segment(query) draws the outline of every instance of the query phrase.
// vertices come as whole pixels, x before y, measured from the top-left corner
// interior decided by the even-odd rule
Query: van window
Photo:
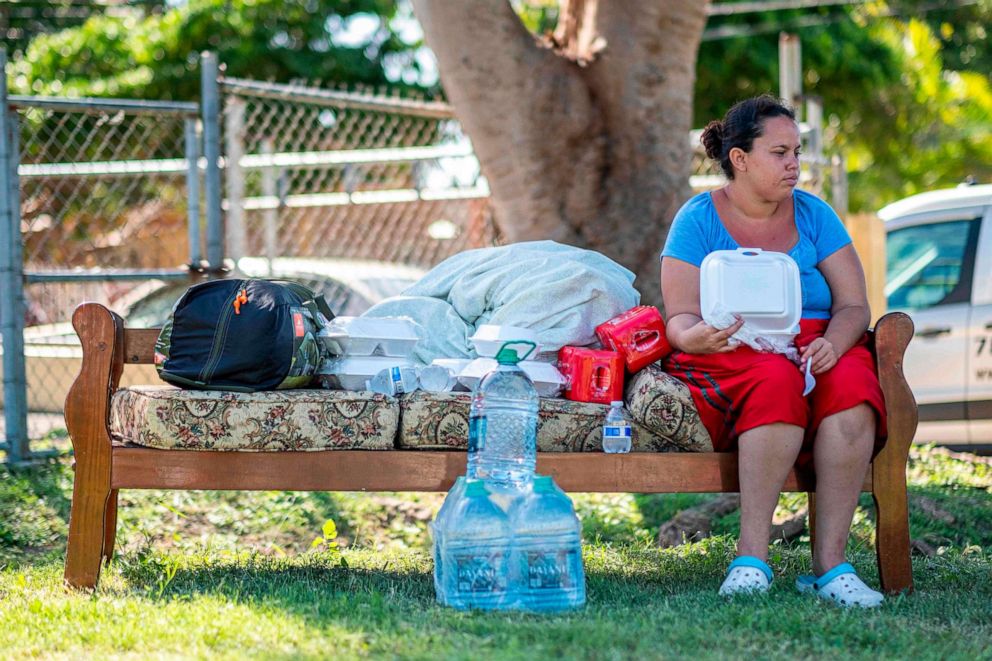
[[[887,262],[885,294],[889,309],[919,310],[937,305],[970,301],[974,256],[980,218],[973,218],[910,226],[890,232],[886,240]]]

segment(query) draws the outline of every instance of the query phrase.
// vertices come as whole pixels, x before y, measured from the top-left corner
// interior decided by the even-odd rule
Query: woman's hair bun
[[[703,146],[708,157],[716,161],[721,161],[723,148],[724,134],[724,123],[720,120],[713,120],[707,124],[702,133],[700,139]]]

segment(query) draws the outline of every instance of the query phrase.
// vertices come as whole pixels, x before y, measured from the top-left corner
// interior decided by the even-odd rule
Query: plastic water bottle
[[[476,389],[472,396],[470,404],[468,427],[467,458],[467,464],[466,475],[473,478],[479,477],[478,468],[480,453],[485,442],[486,428],[486,419],[484,413],[485,401],[480,390]]]
[[[485,484],[480,480],[466,479],[464,493],[449,514],[440,550],[443,570],[437,595],[440,602],[459,609],[495,609],[504,607],[508,604],[509,566],[511,530],[507,514],[490,500]]]
[[[519,596],[521,608],[545,613],[583,606],[586,598],[585,581],[581,552],[581,527],[569,497],[556,486],[550,477],[540,475],[534,479],[533,490],[513,511],[511,520],[514,542],[511,554],[511,579]]]
[[[459,503],[464,497],[466,486],[466,476],[459,476],[455,483],[446,496],[444,501],[433,521],[428,524],[428,529],[432,539],[432,554],[434,562],[434,580],[435,590],[438,601],[444,604],[444,592],[442,588],[444,573],[444,568],[442,554],[442,547],[451,518],[451,512],[456,509]]]
[[[613,401],[607,415],[603,430],[603,450],[607,453],[625,453],[630,452],[632,443],[632,430],[623,407],[624,401]]]
[[[492,488],[517,490],[525,487],[533,478],[536,462],[536,444],[539,398],[532,382],[517,364],[523,359],[510,345],[530,345],[532,351],[535,344],[521,341],[505,343],[496,356],[498,367],[479,382],[473,401],[478,397],[478,477],[487,481]]]
[[[445,367],[440,365],[428,365],[417,369],[417,374],[418,382],[421,389],[428,392],[447,392],[452,390],[457,381],[452,371]]]
[[[367,383],[367,390],[385,395],[394,396],[415,391],[418,387],[417,373],[413,367],[401,366],[395,366],[378,371]]]
[[[481,398],[476,393],[473,397],[470,407],[467,462],[466,476],[459,476],[447,495],[435,518],[428,526],[432,539],[432,553],[434,560],[434,579],[436,594],[440,602],[444,604],[442,588],[444,569],[441,547],[451,520],[451,514],[464,497],[467,480],[475,480],[478,475],[477,467],[480,436],[480,427],[485,424],[481,414]]]

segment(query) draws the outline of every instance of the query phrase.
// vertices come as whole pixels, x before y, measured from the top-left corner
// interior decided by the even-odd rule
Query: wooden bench
[[[457,451],[403,450],[332,450],[312,452],[250,452],[169,450],[113,444],[110,433],[110,403],[126,364],[151,364],[158,329],[126,329],[122,318],[101,305],[86,302],[75,310],[72,321],[83,347],[82,368],[66,399],[65,417],[75,454],[75,474],[64,579],[70,586],[95,588],[103,561],[112,557],[116,532],[118,493],[120,489],[308,490],[347,491],[447,491],[465,469],[466,453]],[[916,403],[902,373],[902,358],[914,331],[911,319],[902,313],[890,313],[878,321],[873,334],[881,384],[887,404],[889,436],[887,444],[874,459],[863,482],[863,490],[872,494],[877,510],[876,550],[882,588],[889,593],[912,589],[905,466],[917,423]],[[623,454],[539,452],[537,471],[550,475],[568,492],[686,493],[739,491],[736,453],[637,453]],[[814,480],[813,474],[794,470],[788,477],[783,490],[809,493],[812,523]]]

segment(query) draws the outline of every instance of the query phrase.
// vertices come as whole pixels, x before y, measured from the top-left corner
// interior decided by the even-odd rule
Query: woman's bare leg
[[[865,403],[824,418],[819,428],[814,446],[814,462],[816,473],[816,535],[813,553],[813,570],[818,576],[845,561],[845,551],[855,508],[872,454],[876,429],[875,412]]]

